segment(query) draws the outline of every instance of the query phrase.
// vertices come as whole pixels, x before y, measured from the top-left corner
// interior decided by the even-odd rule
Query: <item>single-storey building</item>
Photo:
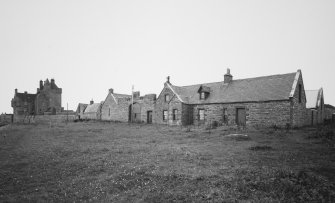
[[[85,109],[87,108],[88,104],[80,103],[79,103],[76,110],[75,115],[76,113],[76,119],[82,119],[84,116],[83,117]]]
[[[101,118],[101,109],[102,103],[95,103],[93,102],[95,101],[91,100],[89,105],[86,106],[88,107],[86,107],[82,116],[82,119],[89,120],[100,120]]]
[[[154,109],[154,103],[156,99],[156,94],[148,94],[144,96],[140,96],[140,92],[133,92],[133,95],[122,94],[114,93],[114,91],[111,87],[108,92],[108,94],[105,100],[102,105],[101,110],[101,119],[104,120],[116,121],[127,122],[137,122],[152,123],[152,113]]]
[[[307,124],[305,119],[307,111],[306,106],[306,98],[302,74],[300,69],[299,71],[292,73],[234,80],[229,68],[224,76],[224,81],[184,86],[178,86],[171,84],[169,76],[165,84],[155,103],[153,119],[154,123],[174,125],[230,125],[253,126],[279,126],[283,127],[290,126],[302,126]]]
[[[307,121],[309,125],[311,125],[322,124],[324,121],[325,112],[324,111],[324,100],[323,89],[321,88],[317,90],[306,90],[306,97],[307,101],[306,103],[306,107],[308,110]]]

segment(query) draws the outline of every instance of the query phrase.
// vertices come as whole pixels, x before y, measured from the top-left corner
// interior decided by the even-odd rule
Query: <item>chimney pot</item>
[[[110,94],[113,94],[113,88],[110,88],[109,91]]]
[[[233,80],[233,76],[230,74],[230,70],[231,69],[227,68],[227,72],[224,76],[224,82],[225,84],[229,83]]]

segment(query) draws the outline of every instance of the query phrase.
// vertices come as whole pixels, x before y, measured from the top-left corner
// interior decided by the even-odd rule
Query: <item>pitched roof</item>
[[[131,95],[123,94],[113,93],[114,97],[117,98],[126,98],[131,97]]]
[[[94,113],[98,112],[98,111],[100,107],[101,103],[95,103],[87,105],[86,109],[85,109],[84,113]]]
[[[218,82],[185,86],[175,86],[169,83],[168,85],[177,96],[182,102],[190,104],[213,103],[225,103],[248,102],[268,101],[279,100],[288,100],[290,97],[290,93],[292,90],[293,85],[297,72],[292,73],[276,75],[260,77],[245,79],[234,80],[230,83]],[[200,100],[198,91],[201,86],[207,86],[210,92],[206,100]]]
[[[322,93],[322,88],[321,88],[317,90],[305,90],[306,96],[306,108],[316,108],[320,105]]]

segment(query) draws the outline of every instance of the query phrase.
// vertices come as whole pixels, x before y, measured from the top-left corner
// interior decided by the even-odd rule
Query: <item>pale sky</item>
[[[219,1],[205,0],[177,0],[153,1],[143,0],[95,1],[81,0],[76,1],[20,0],[0,0],[0,68],[1,72],[0,87],[0,112],[13,113],[10,104],[15,88],[20,92],[36,93],[40,80],[54,78],[58,86],[63,88],[62,105],[66,110],[66,104],[74,110],[79,102],[88,103],[92,98],[96,102],[103,101],[107,95],[108,89],[113,88],[114,92],[131,94],[131,85],[143,95],[150,93],[160,94],[167,76],[171,76],[171,83],[175,85],[188,85],[222,81],[228,67],[235,79],[239,79],[277,74],[291,73],[301,69],[304,81],[305,89],[317,89],[323,86],[325,102],[335,106],[335,0],[329,0],[243,0]]]

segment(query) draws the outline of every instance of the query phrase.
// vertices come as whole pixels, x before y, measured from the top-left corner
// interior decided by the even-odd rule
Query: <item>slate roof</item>
[[[87,105],[86,109],[85,109],[84,113],[97,113],[99,110],[101,103],[95,103]]]
[[[131,95],[123,94],[113,93],[113,96],[116,98],[126,98],[131,97]]]
[[[188,86],[175,86],[171,84],[168,84],[181,100],[185,103],[190,104],[213,103],[227,103],[250,102],[270,101],[279,100],[288,100],[290,96],[297,72],[292,73],[276,75],[260,77],[245,79],[234,80],[226,85],[223,81],[212,83],[200,84]],[[210,92],[206,100],[200,100],[198,91],[201,86],[209,87]]]
[[[77,113],[79,109],[79,107],[83,107],[84,110],[84,112],[87,107],[88,105],[89,104],[79,103],[77,109]]]
[[[322,92],[322,88],[318,89],[320,90],[307,90],[305,91],[306,95],[306,100],[307,100],[306,104],[306,108],[316,108],[320,105]]]

